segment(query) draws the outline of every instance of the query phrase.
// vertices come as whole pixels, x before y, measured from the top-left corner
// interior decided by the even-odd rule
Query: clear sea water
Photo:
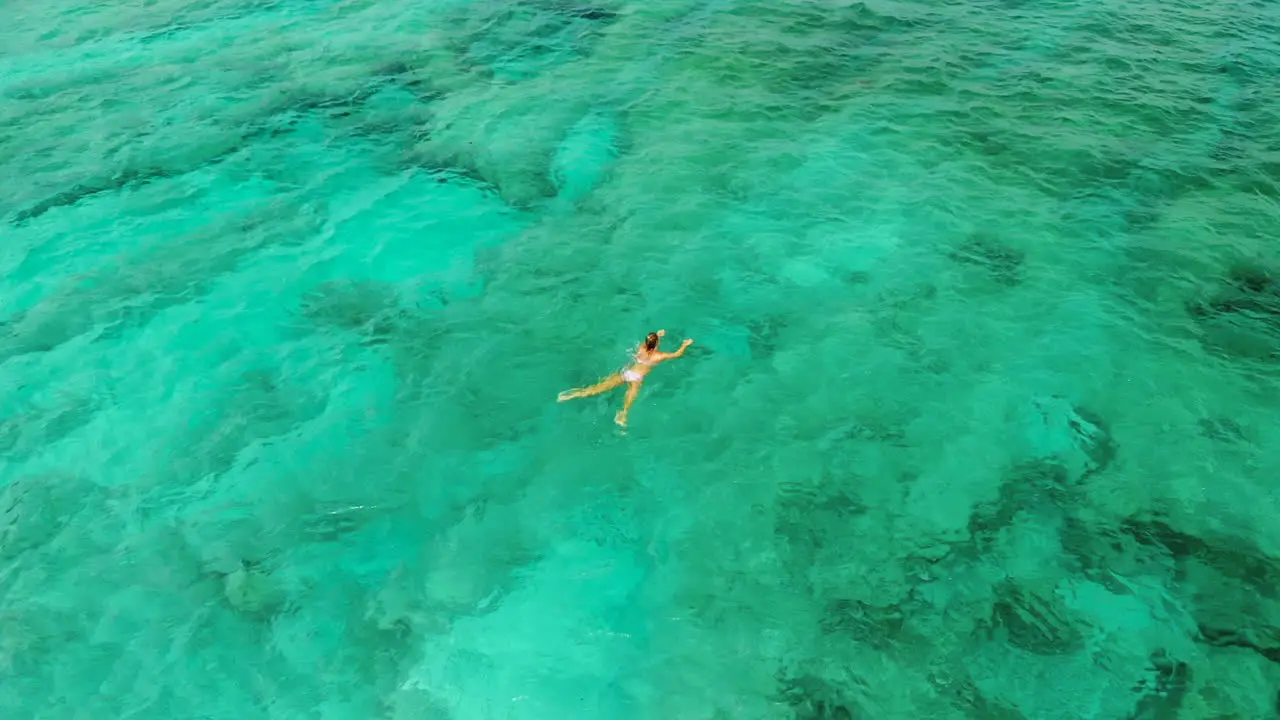
[[[12,2],[0,8],[0,717],[18,719],[755,720],[1268,718],[1280,698],[1280,8],[1263,0],[136,0]],[[557,404],[556,393],[617,371],[647,331],[697,343],[649,376],[624,433],[612,423],[623,392]]]

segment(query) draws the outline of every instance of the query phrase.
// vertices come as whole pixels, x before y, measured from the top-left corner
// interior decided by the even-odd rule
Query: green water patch
[[[1188,310],[1202,330],[1202,340],[1209,347],[1230,357],[1237,357],[1245,360],[1273,362],[1280,359],[1280,277],[1274,269],[1265,265],[1239,263],[1229,271],[1218,286],[1209,291],[1204,299],[1190,305]]]
[[[437,102],[425,136],[406,155],[405,162],[433,169],[454,168],[471,177],[482,179],[496,188],[506,202],[520,209],[533,210],[556,196],[572,201],[580,198],[602,180],[602,174],[617,155],[623,130],[604,97],[572,96],[549,112],[539,105],[545,94],[558,85],[555,77],[510,86],[455,93]]]
[[[1114,271],[1117,282],[1124,282],[1121,297],[1135,308],[1142,308],[1144,318],[1173,338],[1184,338],[1199,345],[1203,351],[1228,363],[1237,372],[1267,375],[1276,347],[1271,318],[1268,281],[1275,261],[1267,237],[1276,221],[1274,204],[1260,195],[1242,196],[1216,191],[1189,195],[1169,207],[1159,223],[1131,237],[1124,250],[1124,263]],[[1169,239],[1211,233],[1212,239],[1186,246]]]
[[[882,40],[890,35],[927,26],[927,22],[911,17],[904,18],[860,4],[834,9],[805,4],[780,10],[765,3],[748,3],[717,15],[711,25],[678,49],[672,67],[717,83],[726,116],[746,118],[756,116],[808,120],[839,108],[845,102],[862,94],[890,49]],[[774,30],[766,35],[745,32],[745,28],[762,23],[770,25]],[[734,48],[728,52],[706,52],[702,49],[727,47]]]
[[[65,465],[70,457],[57,441],[77,437],[95,449],[95,484],[111,486],[120,515],[93,534],[63,534],[75,544],[49,546],[54,554],[124,542],[133,561],[167,566],[191,588],[144,604],[212,664],[225,661],[214,639],[278,648],[263,659],[276,683],[297,675],[313,651],[333,657],[325,677],[367,688],[333,707],[378,709],[418,644],[413,638],[431,622],[406,610],[365,612],[376,596],[364,586],[381,584],[393,571],[386,551],[406,526],[396,513],[439,503],[440,489],[421,480],[422,473],[460,471],[419,448],[391,462],[370,455],[346,465],[318,462],[314,453],[374,437],[397,410],[397,371],[383,357],[320,338],[289,337],[291,298],[307,298],[303,320],[344,333],[379,333],[350,317],[371,306],[364,296],[392,286],[402,322],[440,297],[453,303],[477,290],[468,254],[475,244],[498,242],[514,229],[502,203],[482,189],[429,177],[388,178],[348,160],[345,176],[320,171],[303,190],[281,196],[270,182],[255,185],[262,194],[236,192],[236,184],[197,193],[225,218],[167,236],[155,233],[90,242],[99,252],[123,254],[123,263],[84,266],[90,272],[39,298],[19,287],[32,306],[9,322],[14,351],[5,371],[23,374],[30,366],[27,350],[46,350],[45,366],[93,363],[116,393],[85,420],[66,425],[49,402],[16,409],[5,440],[35,469]],[[110,587],[111,618],[98,625],[102,639],[155,648],[105,675],[91,666],[98,658],[73,627],[58,635],[21,634],[21,643],[43,642],[68,667],[123,697],[133,676],[163,674],[169,681],[150,692],[132,694],[137,708],[182,708],[202,697],[204,682],[164,663],[166,639],[127,631],[141,622],[128,591],[128,576],[118,572],[99,578],[98,587]],[[30,557],[58,536],[31,524],[42,517],[27,502],[10,503],[22,524],[11,544]],[[79,262],[34,245],[18,266],[27,273],[60,261],[68,274]],[[110,434],[127,426],[186,450],[173,456],[151,454],[137,437]],[[46,223],[117,206],[113,195],[38,219]],[[297,682],[286,703],[320,703],[318,685]],[[134,204],[131,211],[163,210],[165,183],[156,183],[148,202]],[[133,292],[145,300],[122,326],[116,309],[132,304]],[[250,694],[223,697],[225,702],[246,709],[258,702]],[[184,602],[206,605],[204,612],[182,618],[178,609]],[[347,617],[334,632],[316,634],[309,628]],[[337,556],[353,573],[335,578],[331,565]],[[44,476],[52,488],[74,487],[53,474]],[[94,345],[70,347],[81,335],[95,335]],[[176,540],[158,529],[176,524],[182,531]],[[424,486],[407,498],[394,487]],[[147,410],[148,401],[170,408],[166,414]],[[217,332],[234,318],[237,334]],[[165,223],[163,214],[132,226]],[[362,288],[352,300],[340,287]],[[283,467],[295,483],[279,483]],[[368,479],[353,488],[352,472]]]
[[[162,309],[197,298],[217,276],[233,270],[248,254],[279,243],[295,242],[311,220],[297,208],[267,200],[258,202],[258,207],[229,216],[223,222],[197,230],[186,237],[135,250],[123,261],[127,271],[106,267],[79,279],[8,320],[3,354],[6,358],[33,352],[47,352],[88,332],[107,339],[144,323]]]
[[[81,428],[91,420],[101,406],[103,399],[90,394],[64,391],[53,397],[42,398],[43,402],[33,402],[29,399],[0,420],[0,452],[20,463],[49,446],[62,440]]]
[[[2,710],[20,718],[58,702],[90,714],[375,717],[1058,717],[1267,716],[1278,685],[1269,478],[1278,471],[1269,369],[1273,204],[1266,186],[1271,51],[1248,34],[1273,28],[1265,7],[1244,4],[1231,19],[1188,7],[891,4],[375,2],[219,3],[90,8],[55,3],[19,18],[5,57],[10,156],[3,206],[0,434],[5,615],[0,661],[17,675]],[[646,331],[698,342],[646,379],[625,434],[612,423],[622,391],[558,404],[554,394],[621,369]]]
[[[460,621],[448,649],[439,646],[441,639],[430,638],[421,665],[410,672],[406,687],[429,690],[456,713],[473,713],[487,706],[510,703],[511,696],[521,698],[510,706],[516,717],[539,717],[548,712],[572,712],[598,708],[615,716],[630,716],[632,709],[612,679],[627,668],[626,656],[639,639],[626,634],[609,631],[609,613],[631,597],[627,591],[644,576],[628,559],[599,548],[567,545],[527,571],[543,570],[536,581],[526,582],[481,622]],[[574,620],[601,628],[590,640],[557,654],[558,642]],[[560,576],[560,567],[571,558],[591,562],[597,572],[576,576]],[[492,627],[509,627],[506,644],[494,645]],[[581,690],[567,693],[559,684],[572,681]],[[547,668],[548,661],[557,667],[553,677]],[[488,677],[483,688],[474,684],[482,677]]]
[[[588,56],[602,29],[619,18],[617,12],[604,4],[526,1],[506,4],[457,6],[451,24],[450,42],[460,63],[498,81],[512,82],[532,78],[549,69]]]
[[[9,92],[20,100],[8,106],[16,128],[66,121],[78,127],[56,146],[69,152],[52,157],[55,146],[36,136],[11,135],[6,141],[22,145],[23,182],[10,185],[13,223],[22,223],[97,195],[136,187],[218,163],[263,139],[295,131],[299,119],[315,117],[328,127],[329,136],[372,136],[401,153],[428,121],[428,104],[447,90],[466,85],[469,76],[451,66],[446,46],[413,40],[408,29],[382,39],[344,35],[328,57],[322,66],[314,65],[316,40],[333,18],[323,15],[281,25],[281,8],[250,14],[227,25],[212,23],[141,49],[129,36],[99,43],[91,50],[74,50],[50,56],[50,62],[66,59],[75,67],[76,54],[88,55],[60,86],[48,87],[50,72],[11,81]],[[162,112],[138,112],[137,97],[164,96]],[[227,39],[226,50],[209,56],[192,48]],[[144,52],[159,56],[155,64],[140,66],[130,60]],[[97,158],[105,147],[108,162],[78,163],[75,158]],[[107,96],[99,89],[108,81],[120,92]],[[378,22],[376,9],[366,10],[369,22]],[[79,153],[67,149],[67,141],[83,145]]]

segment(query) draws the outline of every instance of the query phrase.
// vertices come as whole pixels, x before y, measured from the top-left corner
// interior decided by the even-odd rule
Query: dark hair
[[[647,335],[644,345],[646,349],[652,351],[658,346],[660,338],[657,334],[652,332]]]

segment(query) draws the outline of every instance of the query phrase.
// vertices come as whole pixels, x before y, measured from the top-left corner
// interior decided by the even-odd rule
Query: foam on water
[[[1280,694],[1280,531],[1277,360],[1280,356],[1280,182],[1274,158],[1280,110],[1267,84],[1280,68],[1280,16],[1270,4],[1075,3],[563,2],[165,1],[144,4],[24,3],[0,32],[0,499],[0,712],[6,717],[322,718],[1057,718],[1270,717]],[[648,378],[625,434],[612,425],[621,394],[556,404],[555,393],[617,371],[638,339],[658,326],[698,344]]]

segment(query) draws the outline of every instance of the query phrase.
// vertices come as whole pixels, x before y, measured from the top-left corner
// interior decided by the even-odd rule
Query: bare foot
[[[627,418],[622,412],[618,412],[615,417],[615,423],[621,427],[625,428],[627,425]]]
[[[577,396],[571,391],[562,391],[558,396],[557,402],[564,402],[568,400],[573,399]]]

